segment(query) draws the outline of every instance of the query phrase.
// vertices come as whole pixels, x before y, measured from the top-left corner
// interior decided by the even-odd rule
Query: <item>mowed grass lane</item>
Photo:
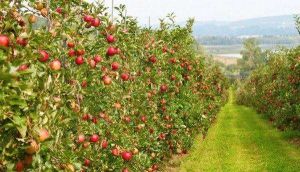
[[[183,172],[220,171],[240,171],[245,172],[249,171],[266,172],[300,172],[300,149],[294,145],[290,144],[284,137],[284,133],[278,131],[270,125],[255,112],[252,109],[234,104],[232,95],[232,91],[229,102],[218,115],[216,124],[210,129],[206,138],[203,142],[201,135],[197,138],[189,156],[185,158],[181,164],[179,171]]]

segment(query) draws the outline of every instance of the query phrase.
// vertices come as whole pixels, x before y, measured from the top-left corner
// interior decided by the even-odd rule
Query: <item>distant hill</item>
[[[194,26],[194,34],[196,37],[207,36],[237,36],[260,35],[298,35],[295,25],[295,20],[293,15],[285,15],[281,16],[277,16],[257,18],[243,20],[239,21],[231,22],[220,22],[216,21],[204,22],[196,22]]]

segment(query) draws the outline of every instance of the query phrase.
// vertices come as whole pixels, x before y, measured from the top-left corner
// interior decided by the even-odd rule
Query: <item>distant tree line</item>
[[[300,35],[300,16],[298,15],[295,17],[296,21],[296,27]]]
[[[289,49],[283,47],[279,49],[269,50],[263,50],[259,44],[292,44],[296,46],[300,44],[300,36],[267,36],[252,38],[227,37],[211,36],[207,36],[198,38],[199,44],[210,45],[235,45],[239,44],[242,45],[242,49],[240,52],[242,58],[237,60],[237,64],[225,65],[219,62],[219,65],[223,70],[225,74],[228,78],[232,80],[232,84],[237,79],[246,79],[251,73],[253,71],[258,68],[267,64],[271,57],[275,52],[275,54],[279,51],[288,51]],[[296,27],[300,35],[300,16],[296,16],[295,19],[296,23]]]
[[[259,41],[257,39],[253,38],[248,38],[250,39],[246,39],[243,43],[243,48],[241,52],[242,56],[242,59],[239,59],[237,63],[238,68],[240,72],[240,77],[243,78],[244,78],[248,77],[251,72],[260,66],[265,64],[267,60],[267,57],[268,51],[263,51],[259,45]]]
[[[249,38],[244,38],[233,36],[205,36],[201,37],[198,37],[197,40],[200,44],[205,45],[232,45],[243,44],[244,41],[248,39]],[[300,37],[298,36],[262,36],[260,37],[256,37],[257,40],[262,44],[300,44]],[[300,33],[300,25],[298,25],[298,29]],[[300,17],[299,19],[299,24],[300,22]]]

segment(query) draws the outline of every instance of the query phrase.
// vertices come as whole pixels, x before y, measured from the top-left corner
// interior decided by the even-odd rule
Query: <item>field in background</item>
[[[225,66],[232,65],[236,65],[238,59],[242,58],[242,56],[240,53],[243,47],[243,45],[241,44],[237,44],[235,45],[204,45],[205,49],[206,50],[208,54],[210,54],[213,60],[221,63],[225,65]],[[291,48],[297,46],[294,44],[283,44],[279,45],[271,44],[262,44],[259,46],[263,49],[261,50],[272,50],[280,48]]]
[[[235,65],[237,64],[237,60],[241,57],[238,57],[236,56],[241,54],[217,54],[219,55],[214,55],[213,58],[213,60],[224,64],[227,66],[230,65]]]
[[[241,52],[243,44],[237,44],[235,45],[204,45],[205,48],[208,53],[211,54],[215,55],[222,54],[239,54]],[[270,49],[274,49],[282,47],[291,48],[297,46],[294,44],[280,44],[282,45],[274,44],[261,44],[260,47],[264,50]]]

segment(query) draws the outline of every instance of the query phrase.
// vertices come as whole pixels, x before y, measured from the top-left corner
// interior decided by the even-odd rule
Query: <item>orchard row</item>
[[[238,91],[237,101],[241,104],[252,106],[259,112],[263,114],[281,130],[291,129],[298,130],[300,129],[300,59],[300,47],[292,49],[281,50],[271,54],[266,65],[261,67],[254,71],[250,77],[249,77]]]
[[[175,25],[171,16],[162,22],[159,29],[141,28],[134,18],[125,16],[125,6],[116,7],[119,15],[113,23],[102,4],[91,4],[76,0],[64,1],[45,1],[35,2],[23,0],[21,1],[1,2],[0,37],[0,171],[135,171],[162,171],[161,164],[174,154],[186,154],[192,143],[195,135],[201,133],[205,135],[216,114],[226,100],[226,81],[217,67],[207,64],[204,58],[196,56],[195,42],[192,36],[192,21],[188,21],[185,27]]]

